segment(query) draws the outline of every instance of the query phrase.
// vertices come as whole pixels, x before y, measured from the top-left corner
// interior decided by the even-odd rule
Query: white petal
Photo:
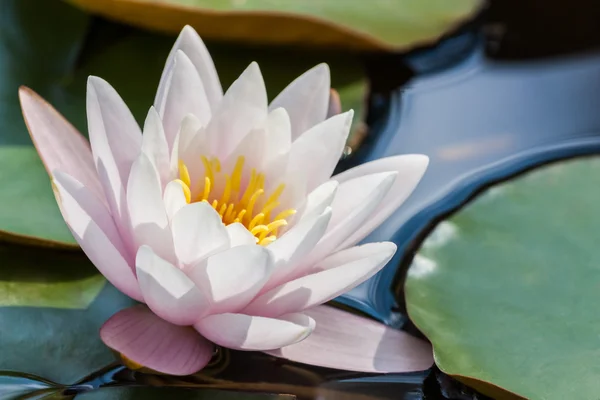
[[[382,243],[373,243],[344,250],[325,259],[315,267],[320,271],[283,284],[256,298],[244,311],[245,313],[270,317],[274,317],[292,312],[298,312],[326,302],[350,290],[371,277],[381,269],[391,258],[397,249],[393,243],[384,242]]]
[[[330,76],[329,68],[327,64],[319,64],[303,74],[287,86],[273,101],[270,106],[270,110],[280,107],[284,107],[290,116],[292,127],[292,136],[294,140],[302,134],[302,133],[325,120],[329,106]]]
[[[174,152],[172,156],[172,168],[175,172],[174,176],[178,177],[179,160],[184,162],[189,172],[191,183],[190,188],[193,195],[196,196],[204,184],[204,167],[201,156],[209,156],[208,142],[206,131],[202,126],[199,120],[190,113],[184,117],[176,140],[178,149],[176,153]]]
[[[201,263],[190,268],[187,272],[188,276],[209,300],[211,304],[210,314],[214,314],[226,312],[237,312],[248,304],[262,288],[268,279],[272,270],[273,264],[272,256],[266,248],[253,244],[233,248],[217,253]]]
[[[196,116],[204,126],[207,124],[211,117],[211,111],[209,103],[204,91],[202,82],[194,66],[186,54],[182,51],[178,50],[175,55],[173,69],[169,82],[164,101],[164,107],[158,110],[162,118],[168,145],[172,146],[177,133],[185,115],[192,114]]]
[[[335,250],[343,241],[360,227],[376,210],[380,205],[382,200],[389,190],[397,176],[397,172],[383,172],[353,179],[340,184],[331,206],[332,210],[332,217],[326,232],[320,241],[302,262],[303,267],[297,270],[299,274],[304,274],[304,267],[309,267]]]
[[[337,175],[331,178],[341,183],[365,175],[387,171],[397,171],[398,175],[389,191],[382,201],[380,207],[363,224],[338,246],[338,249],[349,247],[357,243],[369,234],[392,214],[408,197],[412,193],[424,174],[427,168],[429,160],[427,156],[416,154],[402,155],[380,159],[360,165]]]
[[[136,280],[132,267],[126,259],[133,259],[126,253],[110,214],[98,200],[94,198],[93,194],[80,183],[68,175],[57,171],[54,175],[54,182],[58,192],[60,209],[73,235],[91,261],[98,269],[114,286],[127,295],[139,301],[143,299]]]
[[[127,193],[127,201],[133,233],[137,246],[148,245],[160,256],[174,262],[173,244],[163,197],[158,173],[149,158],[143,152],[135,162],[131,170],[131,175],[129,179]]]
[[[288,114],[284,108],[277,108],[269,113],[266,123],[267,139],[265,143],[263,169],[267,165],[274,159],[282,154],[290,153],[291,147],[291,123]]]
[[[319,124],[302,134],[292,145],[289,156],[289,165],[292,172],[299,170],[303,170],[308,177],[307,190],[311,191],[318,186],[329,179],[342,154],[349,133],[350,125],[352,120],[353,112],[349,111],[335,116]]]
[[[194,326],[204,337],[221,346],[238,350],[268,350],[277,349],[303,340],[311,333],[315,326],[314,320],[302,314],[295,314],[283,316],[279,319],[268,318],[229,313],[213,315],[204,318]]]
[[[300,217],[300,220],[307,218],[313,218],[321,214],[326,208],[330,206],[337,191],[339,185],[337,181],[328,181],[319,186],[315,189],[307,196],[305,205],[303,207],[302,213]]]
[[[198,202],[184,206],[174,217],[172,223],[173,238],[175,246],[175,252],[179,261],[187,265],[195,263],[201,259],[217,251],[225,249],[229,247],[229,236],[217,212],[207,202]]]
[[[146,118],[143,131],[142,144],[142,150],[157,168],[160,178],[162,187],[165,187],[167,183],[171,180],[170,165],[170,156],[168,146],[160,117],[154,107],[151,107]]]
[[[232,152],[241,141],[255,126],[263,121],[267,115],[267,97],[264,82],[258,65],[253,61],[227,91],[216,109],[207,128],[207,135],[211,142],[212,154],[224,159]]]
[[[92,76],[88,79],[86,101],[88,126],[90,142],[98,175],[102,184],[112,215],[118,220],[118,226],[122,235],[128,234],[124,228],[129,225],[128,215],[126,208],[125,189],[132,164],[140,152],[142,140],[141,130],[124,102],[113,88],[105,81],[100,78]]]
[[[136,267],[139,284],[145,301],[152,311],[165,320],[177,325],[192,325],[203,316],[207,309],[207,301],[191,280],[179,269],[155,254],[149,246],[142,246],[138,251],[136,259]]]
[[[172,181],[167,184],[164,193],[164,198],[165,208],[169,221],[171,221],[177,212],[182,208],[187,205],[185,194],[182,185],[179,181]]]
[[[213,61],[209,53],[201,39],[192,27],[186,25],[182,30],[173,47],[169,55],[160,81],[159,86],[155,100],[155,106],[160,109],[159,105],[163,103],[167,87],[168,79],[173,67],[174,60],[178,50],[182,50],[189,57],[202,81],[206,95],[213,110],[215,106],[223,97],[223,93]]]
[[[256,240],[255,236],[251,234],[245,226],[240,223],[234,223],[227,226],[226,229],[229,236],[230,242],[230,247],[233,247],[245,245],[255,244]]]
[[[274,270],[269,281],[265,286],[265,291],[282,283],[293,273],[295,268],[298,264],[313,248],[321,238],[325,232],[331,216],[331,209],[326,208],[322,214],[312,219],[304,219],[268,246],[274,258]]]

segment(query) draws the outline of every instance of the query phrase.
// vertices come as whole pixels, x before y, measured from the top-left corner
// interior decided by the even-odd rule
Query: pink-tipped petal
[[[214,351],[214,345],[197,333],[193,328],[173,325],[163,320],[154,314],[145,306],[137,305],[120,311],[107,320],[100,330],[100,337],[107,346],[134,362],[155,371],[171,375],[189,375],[201,370],[210,360]]]
[[[233,82],[218,105],[207,128],[207,135],[211,142],[213,154],[219,157],[226,158],[253,128],[264,121],[267,116],[267,96],[263,78],[257,63],[253,62],[246,69],[237,80]]]
[[[143,301],[132,266],[126,261],[131,258],[127,255],[111,216],[105,208],[84,185],[64,173],[54,172],[54,183],[58,192],[59,207],[74,237],[80,245],[87,256],[100,272],[116,287],[122,292],[136,300]]]
[[[332,177],[332,179],[342,183],[361,176],[388,171],[397,171],[398,174],[391,188],[381,202],[381,206],[366,221],[338,246],[338,249],[346,248],[355,244],[364,238],[376,228],[392,214],[409,196],[413,191],[423,176],[427,168],[429,160],[425,155],[414,154],[412,155],[402,155],[384,158],[360,165]]]
[[[353,114],[353,110],[345,113],[337,115],[313,127],[304,133],[297,139],[292,144],[289,156],[289,168],[292,173],[298,170],[303,170],[305,175],[308,177],[306,190],[311,191],[329,179],[343,152],[348,135]]]
[[[397,247],[392,243],[384,242],[382,243],[373,243],[341,251],[351,253],[347,255],[332,254],[333,261],[326,259],[316,266],[316,272],[285,283],[259,296],[249,304],[243,312],[250,314],[276,318],[280,315],[304,310],[324,303],[350,290],[371,277],[381,269],[391,259]]]
[[[159,113],[162,118],[166,136],[170,149],[173,143],[183,119],[188,114],[195,115],[205,127],[211,117],[211,109],[205,93],[203,84],[194,66],[186,54],[182,51],[178,50],[175,55],[172,73],[169,79],[167,91],[164,100],[164,106],[159,109]]]
[[[302,262],[303,267],[298,269],[296,277],[304,274],[305,268],[309,267],[337,249],[340,244],[370,218],[380,205],[382,200],[389,190],[396,178],[397,172],[382,172],[375,174],[359,177],[340,184],[331,205],[332,211],[332,217],[325,234],[311,252]]]
[[[211,305],[210,314],[216,314],[226,312],[237,312],[247,305],[259,292],[268,279],[273,267],[273,261],[270,253],[266,248],[252,244],[250,245],[238,246],[215,254],[204,261],[190,268],[185,272],[209,301]]]
[[[312,334],[302,342],[276,350],[267,352],[271,355],[306,364],[349,371],[354,371],[370,373],[403,373],[426,370],[433,365],[433,358],[431,346],[426,342],[401,331],[395,330],[375,321],[327,306],[318,306],[304,312],[316,321],[316,327]]]
[[[174,252],[172,236],[162,194],[160,178],[153,163],[143,152],[135,162],[132,167],[127,190],[127,201],[132,230],[135,240],[136,248],[143,245],[148,245],[161,257],[174,262]]]
[[[304,219],[267,247],[274,256],[274,269],[270,279],[263,289],[265,291],[270,289],[286,281],[288,277],[294,273],[294,269],[319,241],[325,232],[329,221],[331,217],[331,209],[326,208],[322,214],[316,217]]]
[[[329,104],[327,114],[327,118],[329,118],[342,112],[342,108],[341,101],[339,94],[335,89],[331,89],[330,91],[329,100]]]
[[[191,265],[215,252],[223,250],[229,247],[230,243],[228,233],[224,226],[218,213],[206,202],[197,202],[185,206],[178,212],[175,215],[172,222],[173,239],[175,247],[175,252],[179,261],[186,265]]]
[[[55,170],[63,171],[76,179],[89,189],[101,202],[105,203],[104,193],[96,171],[92,154],[89,143],[63,116],[35,92],[26,87],[21,87],[18,91],[24,118],[33,142],[49,175]]]
[[[292,140],[296,139],[304,132],[325,120],[327,114],[329,102],[330,78],[330,71],[327,64],[319,64],[306,72],[297,78],[291,83],[274,99],[270,105],[270,109],[273,110],[279,107],[285,108],[290,117],[292,129]]]
[[[302,341],[313,331],[315,324],[313,319],[302,314],[296,314],[284,315],[277,319],[229,313],[212,315],[204,318],[194,326],[204,337],[221,346],[238,350],[257,350],[262,351],[276,349]]]
[[[138,250],[136,261],[137,276],[142,294],[146,303],[154,313],[172,324],[181,325],[192,325],[204,315],[208,308],[208,304],[206,299],[192,281],[178,268],[158,256],[147,246],[143,246]]]
[[[229,236],[230,242],[230,247],[236,247],[238,246],[255,244],[256,240],[255,236],[251,234],[245,226],[240,223],[234,223],[227,226],[226,229]]]
[[[173,47],[167,59],[159,85],[154,104],[159,109],[164,100],[168,86],[169,76],[171,75],[176,54],[180,50],[184,52],[189,58],[193,64],[202,82],[206,96],[213,111],[224,95],[214,63],[206,47],[200,37],[192,27],[186,25],[182,30]]]
[[[160,176],[161,186],[164,188],[171,179],[170,156],[162,122],[159,115],[153,106],[151,107],[147,115],[143,129],[142,146],[142,151],[152,162],[156,167]]]

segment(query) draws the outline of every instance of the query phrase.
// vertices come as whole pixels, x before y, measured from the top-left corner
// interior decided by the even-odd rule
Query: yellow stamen
[[[214,199],[216,200],[213,200],[212,205],[212,207],[216,210],[218,206],[218,200]]]
[[[262,246],[266,246],[275,241],[277,237],[273,235],[271,236],[265,237],[264,239],[260,240],[259,240],[258,244]]]
[[[238,215],[235,219],[234,222],[240,222],[244,219],[243,218],[247,211],[248,210],[244,209],[240,211]]]
[[[273,220],[287,219],[289,217],[295,214],[297,210],[293,209],[288,209],[279,213]]]
[[[202,199],[203,201],[207,201],[210,194],[211,186],[211,181],[209,177],[205,177],[205,182],[203,194]]]
[[[256,226],[252,229],[250,231],[252,234],[256,236],[258,234],[268,231],[268,229],[266,225],[260,225]]]
[[[222,196],[219,202],[222,203],[226,203],[228,202],[231,195],[232,183],[232,181],[229,175],[226,175],[226,185]]]
[[[214,176],[211,165],[207,157],[203,156],[202,155],[201,159],[204,165],[205,169],[205,176],[208,177],[211,182],[214,182]]]
[[[251,230],[257,225],[261,224],[263,221],[265,216],[263,213],[259,213],[253,218],[248,226],[248,229]]]
[[[286,220],[282,219],[280,219],[272,222],[267,225],[268,231],[268,233],[272,232],[276,230],[281,227],[285,226],[288,224]]]
[[[191,192],[189,187],[183,180],[179,179],[175,179],[175,182],[178,182],[181,186],[183,190],[186,200],[187,203],[189,204],[191,201]]]
[[[179,175],[180,178],[188,187],[191,186],[191,181],[188,169],[182,159],[178,161]]]
[[[253,213],[253,209],[258,198],[264,193],[264,189],[258,189],[252,196],[250,199],[248,206],[246,207],[247,211],[248,219],[252,218]]]
[[[237,160],[233,171],[232,176],[233,189],[237,192],[239,192],[241,184],[242,174],[243,167],[245,160],[244,156],[239,156]]]
[[[222,205],[219,211],[219,216],[220,214],[221,219],[223,219],[224,214],[227,208],[227,204],[222,204]]]
[[[235,205],[232,203],[230,203],[225,214],[223,218],[223,222],[227,224],[228,224],[232,223],[233,211]]]

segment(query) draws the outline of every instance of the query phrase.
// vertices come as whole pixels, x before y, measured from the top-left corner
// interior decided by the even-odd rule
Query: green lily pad
[[[600,298],[600,250],[598,246],[600,186],[595,183],[600,175],[600,158],[586,158],[568,161],[544,167],[491,189],[446,221],[441,223],[423,244],[408,273],[405,289],[408,312],[415,324],[433,342],[436,364],[446,373],[489,383],[521,396],[534,399],[597,399],[600,392],[600,364],[596,356],[600,347],[600,319],[597,312],[597,305]]]
[[[274,400],[291,400],[295,397],[285,395],[246,393],[230,391],[221,391],[195,388],[157,387],[114,387],[112,388],[105,388],[89,392],[76,396],[76,400],[160,400],[167,399],[190,400]]]
[[[451,30],[479,10],[483,3],[479,0],[430,1],[414,0],[379,0],[375,2],[327,0],[312,1],[300,0],[293,1],[261,0],[168,0],[159,2],[151,0],[69,0],[85,9],[109,17],[138,26],[168,32],[177,32],[185,23],[194,26],[200,34],[212,39],[259,43],[341,47],[346,49],[399,51],[434,41],[447,31]]]
[[[82,132],[86,133],[85,100],[85,88],[88,75],[98,75],[109,81],[121,94],[141,124],[153,100],[163,66],[175,37],[136,31],[109,23],[95,24],[90,28],[90,16],[59,0],[0,0],[0,96],[0,205],[0,239],[45,246],[76,248],[76,244],[64,222],[56,205],[49,180],[29,137],[20,111],[17,93],[19,85],[28,86],[43,96]],[[271,98],[288,83],[305,70],[321,62],[329,62],[332,72],[333,86],[340,89],[344,108],[361,106],[367,87],[362,69],[354,56],[337,53],[308,51],[291,52],[287,49],[270,49],[208,44],[209,49],[213,54],[223,84],[226,88],[252,60],[257,60],[261,66]]]

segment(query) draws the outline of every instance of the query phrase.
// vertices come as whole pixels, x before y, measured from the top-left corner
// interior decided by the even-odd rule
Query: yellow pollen
[[[249,175],[244,173],[245,158],[239,155],[232,169],[228,162],[224,172],[219,159],[215,157],[200,156],[204,168],[203,177],[196,182],[204,182],[204,186],[198,188],[191,192],[191,180],[190,171],[181,159],[178,164],[179,178],[175,180],[181,184],[187,202],[198,201],[204,201],[211,205],[220,216],[224,224],[241,223],[254,235],[257,243],[263,246],[267,246],[277,239],[278,230],[288,225],[287,219],[295,214],[297,210],[291,209],[278,210],[280,203],[279,199],[285,189],[285,184],[279,184],[274,190],[266,192],[266,174],[252,168]],[[275,218],[271,218],[271,213],[275,210],[279,211]],[[202,171],[191,171],[192,174],[198,172]]]

